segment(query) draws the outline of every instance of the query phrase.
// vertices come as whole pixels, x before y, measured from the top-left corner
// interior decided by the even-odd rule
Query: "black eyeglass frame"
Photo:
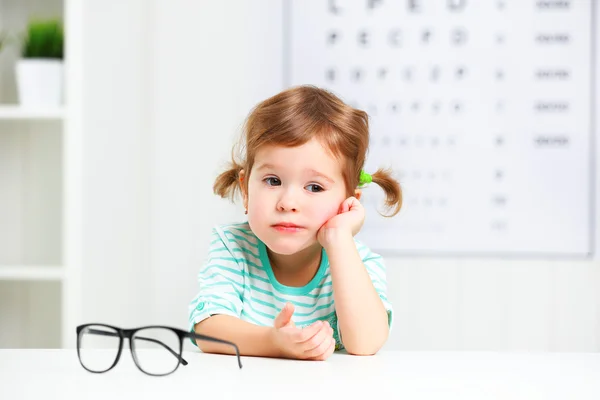
[[[144,373],[153,376],[166,376],[176,371],[180,364],[186,365],[189,363],[182,357],[183,345],[184,339],[188,338],[196,340],[203,340],[228,345],[234,348],[240,370],[242,366],[239,349],[235,343],[208,336],[198,334],[169,326],[153,325],[146,326],[130,329],[125,329],[110,325],[99,323],[88,323],[76,326],[77,340],[77,352],[79,361],[83,368],[92,373],[102,373],[107,372],[116,366],[120,359],[122,352],[124,339],[129,339],[129,345],[132,357],[138,369]],[[133,342],[134,335],[139,331],[152,328],[157,329],[166,329],[172,331],[179,339],[179,348],[177,353],[168,346],[156,339],[137,336],[134,338],[154,342],[162,346],[166,349],[178,359],[178,363],[172,371],[162,374],[156,374],[145,371],[140,365],[138,360]],[[115,331],[119,338],[118,352],[112,365],[108,368],[102,371],[95,371],[87,368],[81,359],[81,339],[85,329],[91,327],[100,327],[109,328]],[[100,331],[96,331],[91,334],[114,336],[112,332]]]

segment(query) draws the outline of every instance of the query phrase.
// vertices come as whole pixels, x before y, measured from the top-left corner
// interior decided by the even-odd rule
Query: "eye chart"
[[[285,19],[284,63],[287,86],[310,83],[331,90],[347,102],[369,113],[372,140],[365,170],[372,173],[379,167],[391,166],[403,187],[404,203],[401,212],[394,218],[379,217],[376,210],[383,210],[383,191],[373,184],[364,191],[363,201],[368,215],[360,235],[379,251],[401,254],[587,256],[592,250],[594,169],[593,100],[593,0],[398,0],[316,1],[298,0],[288,2]]]

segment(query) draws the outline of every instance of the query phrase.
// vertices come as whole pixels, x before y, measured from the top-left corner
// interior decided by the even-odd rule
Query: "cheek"
[[[249,213],[257,217],[260,217],[266,214],[269,207],[272,203],[272,200],[270,200],[268,194],[264,190],[260,190],[252,185],[251,185],[248,192],[248,207]]]
[[[343,200],[338,201],[336,200],[332,200],[334,201],[322,202],[313,207],[312,214],[312,219],[317,222],[321,225],[323,224],[333,217],[338,214],[339,207]]]
[[[267,212],[265,199],[261,197],[258,193],[254,192],[249,192],[248,205],[248,212],[247,219],[251,229],[257,234],[261,235],[264,229],[264,226],[266,222],[271,220],[271,216]]]
[[[248,200],[248,205],[249,209],[254,210],[260,210],[261,206],[259,205],[264,204],[264,199],[261,198],[260,194],[255,191],[249,191]]]

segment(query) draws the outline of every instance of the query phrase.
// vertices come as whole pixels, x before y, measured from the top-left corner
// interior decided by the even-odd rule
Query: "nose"
[[[282,190],[281,195],[277,203],[277,210],[281,212],[291,211],[292,212],[297,212],[298,208],[297,197],[290,188],[286,188],[288,189]]]

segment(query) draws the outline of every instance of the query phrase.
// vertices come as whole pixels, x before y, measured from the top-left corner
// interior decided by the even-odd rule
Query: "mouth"
[[[303,227],[292,223],[288,223],[282,222],[283,223],[279,223],[272,225],[273,228],[279,232],[290,233],[298,232],[304,229]]]

